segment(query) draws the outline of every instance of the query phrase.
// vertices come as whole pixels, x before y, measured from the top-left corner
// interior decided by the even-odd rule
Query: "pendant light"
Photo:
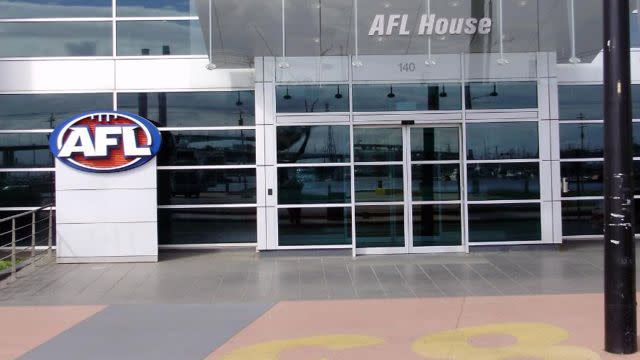
[[[243,101],[242,103],[240,96],[240,91],[238,91],[237,94],[237,100],[235,104],[239,107],[243,105]]]
[[[290,65],[287,61],[286,54],[286,35],[285,14],[285,0],[281,0],[282,14],[282,60],[278,65],[280,69],[287,69],[291,66]]]
[[[570,44],[571,56],[568,63],[575,64],[581,63],[581,59],[576,56],[576,43],[575,20],[575,5],[574,0],[568,0],[570,33]]]
[[[343,96],[340,92],[340,87],[338,84],[337,89],[337,93],[333,96],[337,99],[342,99],[343,97]]]
[[[438,94],[440,95],[438,96],[443,98],[448,96],[448,93],[446,92],[446,88],[445,84],[442,84],[442,91]]]
[[[390,89],[390,91],[387,95],[387,97],[391,99],[396,97],[395,93],[393,91],[393,87],[391,84]]]
[[[288,100],[292,99],[292,97],[289,93],[289,90],[287,85],[286,90],[286,92],[284,96],[283,95],[283,99]]]
[[[216,64],[213,61],[214,48],[213,43],[213,37],[212,24],[213,20],[212,13],[212,7],[213,9],[212,2],[214,0],[208,0],[209,26],[208,25],[209,45],[209,55],[208,64],[206,65],[206,69],[209,70],[213,70],[217,68]]]
[[[355,67],[359,67],[363,66],[363,62],[359,59],[358,50],[358,0],[353,0],[353,4],[354,8],[353,7],[354,21],[354,36],[355,44],[354,42],[355,49],[352,64]]]
[[[497,97],[498,96],[496,83],[494,81],[493,85],[493,89],[492,92],[490,92],[489,96],[493,97]]]
[[[500,58],[496,61],[500,65],[505,65],[510,64],[510,60],[504,57],[504,39],[503,16],[503,0],[498,0],[499,27],[499,48]]]

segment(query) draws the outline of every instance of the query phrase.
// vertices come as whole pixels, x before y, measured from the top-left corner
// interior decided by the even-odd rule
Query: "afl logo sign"
[[[107,112],[86,113],[72,118],[59,125],[51,135],[49,143],[50,149],[57,158],[69,166],[83,171],[104,173],[125,171],[142,165],[152,159],[160,149],[161,141],[161,136],[158,130],[150,121],[133,114],[121,112]]]

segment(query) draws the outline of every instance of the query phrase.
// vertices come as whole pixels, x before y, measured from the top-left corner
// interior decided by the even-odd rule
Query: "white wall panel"
[[[157,207],[156,188],[151,189],[130,189],[68,190],[56,192],[56,220],[58,224],[71,223],[103,223],[142,222],[157,221],[156,211]]]
[[[426,55],[397,55],[381,56],[375,55],[359,56],[358,59],[362,61],[363,66],[359,67],[353,67],[353,81],[407,81],[411,82],[424,81],[442,81],[446,80],[457,81],[461,80],[460,55],[455,54],[453,55],[432,55],[432,59],[436,61],[436,65],[429,66],[425,65]]]
[[[511,63],[502,65],[497,62],[500,58],[500,54],[465,54],[465,79],[476,79],[480,80],[487,79],[500,79],[511,80],[521,78],[535,78],[538,76],[537,57],[537,53],[508,53],[503,56]]]
[[[21,91],[37,92],[60,91],[89,91],[93,92],[104,91],[114,91],[114,60],[42,60],[20,61],[2,61],[0,68],[0,91],[4,92]]]
[[[81,172],[66,165],[56,159],[55,163],[56,173],[56,191],[73,190],[108,189],[146,189],[150,188],[149,178],[156,178],[156,159],[154,158],[146,164],[128,171],[116,173],[99,173]],[[157,186],[151,185],[154,189]]]
[[[285,82],[315,82],[319,83],[334,82],[347,82],[350,63],[348,57],[344,56],[325,56],[321,57],[287,57],[287,61],[291,66],[286,69],[282,69],[277,65],[283,60],[277,57],[275,71],[276,81],[280,83]]]
[[[225,89],[246,88],[253,89],[255,85],[253,69],[225,69],[207,70],[205,66],[209,63],[207,59],[133,59],[129,60],[116,60],[116,84],[119,90],[132,90],[195,89]]]
[[[57,228],[57,257],[63,258],[62,262],[82,262],[89,257],[113,258],[109,261],[118,261],[117,257],[128,257],[130,262],[132,257],[138,257],[137,262],[142,257],[158,257],[157,244],[150,240],[157,238],[157,223],[152,221],[147,223],[123,223],[59,224]]]

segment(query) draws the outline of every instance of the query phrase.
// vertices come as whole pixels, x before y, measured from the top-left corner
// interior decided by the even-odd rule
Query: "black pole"
[[[604,271],[605,285],[605,351],[617,354],[628,354],[637,352],[636,294],[635,287],[635,250],[633,224],[634,214],[632,164],[632,123],[630,95],[630,79],[629,0],[603,0],[604,26],[604,64],[605,154],[604,171],[605,197],[605,267]]]

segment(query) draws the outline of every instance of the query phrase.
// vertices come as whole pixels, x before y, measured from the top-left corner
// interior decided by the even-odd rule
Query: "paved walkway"
[[[343,252],[281,253],[259,254],[249,249],[196,252],[178,252],[162,254],[162,262],[154,264],[119,264],[47,265],[0,290],[0,305],[139,304],[173,303],[198,304],[236,302],[274,302],[282,300],[315,300],[332,299],[485,296],[540,294],[594,293],[602,291],[603,258],[601,246],[580,245],[562,248],[558,250],[534,248],[508,251],[486,251],[468,254],[457,254],[365,256],[354,258]]]
[[[159,264],[47,265],[0,289],[0,323],[4,329],[0,341],[0,359],[220,359],[227,360],[384,359],[555,360],[640,359],[640,355],[615,356],[602,352],[602,259],[600,246],[585,245],[555,250],[536,249],[474,253],[469,255],[420,255],[352,258],[342,253],[281,253],[260,255],[246,249],[217,252],[183,252],[167,254]]]

